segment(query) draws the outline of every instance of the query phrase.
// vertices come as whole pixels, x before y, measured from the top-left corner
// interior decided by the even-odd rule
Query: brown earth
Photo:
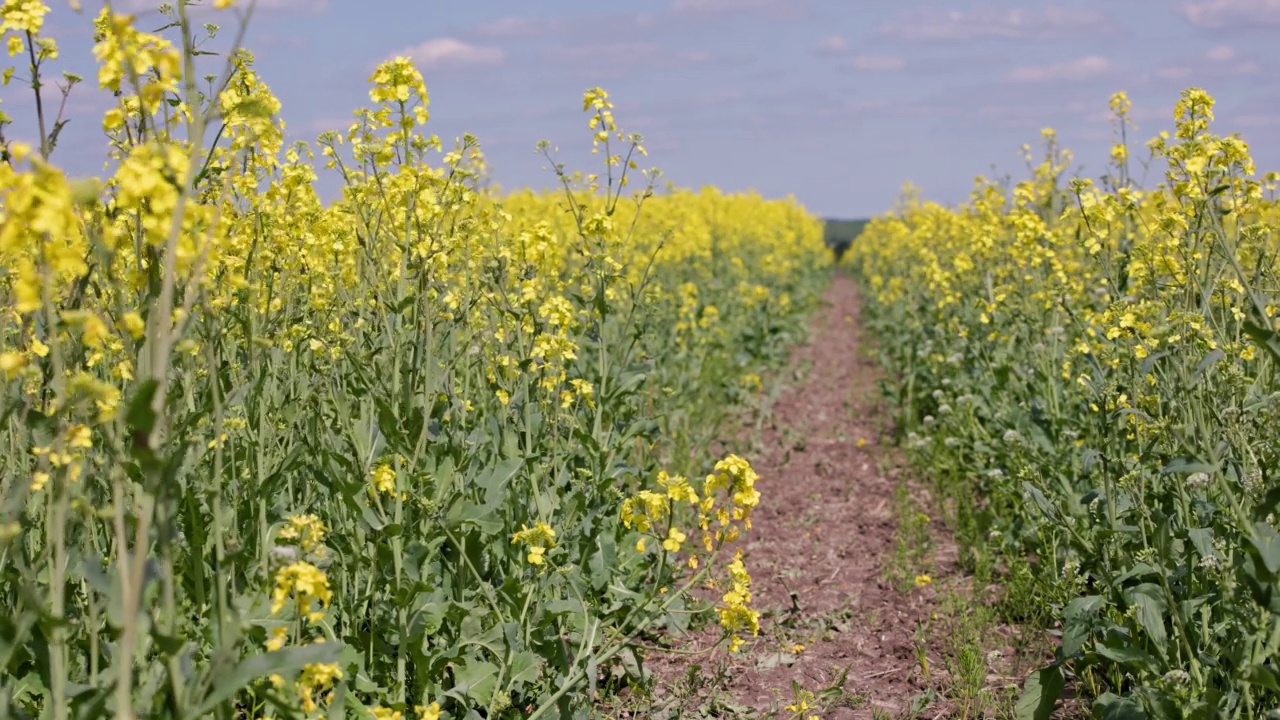
[[[813,321],[810,343],[794,350],[788,383],[762,418],[750,459],[760,476],[761,503],[752,516],[753,528],[740,545],[753,580],[754,605],[761,613],[761,634],[735,655],[720,649],[700,655],[719,638],[715,627],[675,641],[679,654],[653,654],[646,662],[657,678],[647,715],[719,716],[764,714],[773,708],[783,719],[796,714],[782,708],[794,701],[793,682],[814,693],[836,686],[814,710],[825,720],[845,718],[962,717],[946,700],[939,639],[916,640],[918,624],[937,618],[939,583],[901,589],[886,579],[896,544],[895,490],[899,485],[894,452],[879,442],[888,422],[878,400],[879,365],[862,351],[858,296],[852,279],[838,273]],[[955,551],[937,522],[932,522],[932,560],[937,576],[956,576]],[[936,698],[918,711],[911,704],[930,686],[938,691]],[[925,647],[930,669],[927,679],[916,647]],[[913,487],[918,507],[931,506]],[[1007,646],[995,638],[988,648]]]

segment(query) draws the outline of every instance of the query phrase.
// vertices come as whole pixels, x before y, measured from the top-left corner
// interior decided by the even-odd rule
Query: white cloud
[[[328,0],[257,0],[256,8],[276,10],[300,10],[315,13],[322,13],[328,10]],[[247,0],[240,0],[239,4],[247,5]]]
[[[1222,45],[1213,48],[1206,53],[1206,58],[1215,62],[1227,62],[1236,58],[1238,53],[1232,46]]]
[[[519,16],[507,16],[481,26],[476,31],[482,36],[495,38],[526,37],[550,34],[559,30],[564,25],[560,21]]]
[[[781,0],[675,0],[672,4],[672,10],[676,12],[733,12],[747,10],[757,10],[763,8],[785,5],[786,3]]]
[[[1254,75],[1262,72],[1259,62],[1242,57],[1234,47],[1227,45],[1220,45],[1209,50],[1201,57],[1192,62],[1164,67],[1157,70],[1154,74],[1159,78],[1172,81],[1182,81],[1193,76],[1204,78]]]
[[[900,57],[884,55],[859,55],[854,59],[853,66],[856,70],[871,72],[885,72],[902,70],[905,66],[905,61]]]
[[[504,59],[504,52],[498,47],[471,44],[454,38],[445,37],[432,39],[411,47],[400,50],[393,55],[407,55],[425,68],[449,68],[499,65]]]
[[[1008,76],[1012,82],[1027,83],[1072,82],[1095,78],[1106,74],[1113,69],[1112,63],[1104,57],[1094,55],[1044,66],[1029,66],[1016,69]]]
[[[328,0],[256,0],[255,11],[284,11],[311,14],[323,14],[329,10]],[[126,12],[140,13],[153,12],[157,10],[163,0],[126,0],[122,3],[117,3],[113,6],[121,6]],[[217,15],[223,13],[214,10],[211,2],[206,4],[191,6],[191,10],[201,15]],[[235,8],[247,8],[251,0],[235,0]]]
[[[1249,130],[1272,130],[1280,128],[1280,117],[1270,114],[1248,114],[1235,117],[1232,121],[1233,124]]]
[[[1050,5],[1040,10],[983,7],[968,11],[950,11],[928,8],[904,12],[880,28],[881,35],[904,41],[921,42],[967,42],[989,39],[1051,39],[1112,31],[1112,25],[1107,15],[1099,10],[1069,6]]]
[[[1171,66],[1158,69],[1155,74],[1162,79],[1178,81],[1184,80],[1192,74],[1191,68],[1183,66]]]
[[[1280,26],[1280,0],[1205,0],[1183,2],[1178,12],[1193,25],[1206,29],[1226,29],[1265,26]]]
[[[652,42],[614,42],[608,43],[562,47],[549,50],[549,56],[556,60],[577,65],[598,65],[594,70],[596,76],[612,74],[619,68],[640,67],[655,69],[672,69],[710,62],[713,58],[710,52],[698,50],[674,52]]]
[[[761,14],[776,17],[794,17],[806,15],[809,9],[807,0],[673,0],[670,8],[673,13],[682,14],[723,15],[745,13]]]
[[[829,36],[818,41],[815,48],[818,53],[824,55],[836,55],[843,54],[849,51],[850,47],[848,42],[842,36]]]

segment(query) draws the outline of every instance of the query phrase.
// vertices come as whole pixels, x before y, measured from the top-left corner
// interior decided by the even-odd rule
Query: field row
[[[618,129],[607,93],[590,89],[582,102],[600,167],[592,174],[566,171],[546,147],[554,193],[489,193],[479,142],[468,136],[446,151],[424,129],[429,101],[421,74],[404,58],[381,64],[349,130],[323,134],[315,145],[286,145],[276,100],[244,50],[223,59],[192,55],[202,33],[179,6],[166,38],[137,29],[128,17],[104,11],[97,21],[98,84],[119,94],[103,119],[110,173],[104,181],[68,178],[56,165],[53,125],[41,122],[39,143],[8,142],[0,169],[0,605],[0,717],[317,717],[344,710],[357,718],[530,717],[583,712],[597,686],[640,673],[636,637],[659,628],[717,622],[730,650],[759,629],[747,570],[724,546],[746,531],[761,497],[746,459],[709,453],[801,330],[829,262],[820,224],[796,204],[714,191],[659,191],[657,172],[642,170],[643,140]],[[5,5],[5,37],[31,55],[31,77],[47,76],[58,54],[34,2]],[[341,176],[342,199],[325,204],[314,187],[323,172]],[[195,79],[221,73],[210,94]]]
[[[1065,177],[1072,156],[1045,130],[1043,155],[1027,154],[1033,177],[1010,187],[980,179],[968,202],[953,209],[926,202],[909,190],[893,213],[874,220],[849,253],[865,285],[907,448],[924,476],[937,485],[965,547],[964,562],[982,580],[1001,581],[1006,616],[1054,625],[1062,635],[1057,661],[1028,679],[1024,717],[1046,718],[1067,679],[1107,718],[1261,718],[1280,704],[1280,541],[1275,470],[1280,439],[1280,367],[1277,174],[1257,177],[1245,141],[1212,132],[1213,101],[1204,91],[1189,88],[1174,107],[1175,131],[1131,147],[1130,103],[1122,93],[1111,98],[1116,137],[1109,174],[1099,182]],[[1164,180],[1148,190],[1134,183],[1143,167]]]

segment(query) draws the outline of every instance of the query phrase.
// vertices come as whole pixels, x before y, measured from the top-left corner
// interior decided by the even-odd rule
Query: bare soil
[[[676,653],[652,653],[645,662],[656,678],[644,711],[633,705],[622,716],[705,717],[806,717],[819,713],[823,720],[975,717],[947,695],[945,628],[965,606],[945,606],[940,588],[956,588],[967,597],[974,597],[956,563],[956,548],[939,521],[925,519],[932,582],[893,584],[886,576],[892,564],[901,575],[901,558],[895,560],[899,474],[896,451],[880,445],[889,428],[878,387],[879,365],[861,347],[858,294],[851,279],[836,273],[823,305],[814,315],[810,342],[794,351],[782,391],[738,442],[755,446],[748,459],[759,474],[760,505],[753,515],[753,528],[739,544],[753,581],[754,605],[760,612],[760,634],[737,653],[709,649],[720,639],[716,627],[669,640]],[[1017,629],[992,625],[980,644],[1012,660]],[[1021,676],[1006,667],[987,676],[985,686],[1007,688]],[[922,488],[907,484],[911,508],[926,509],[934,505]],[[797,687],[818,694],[807,711],[793,711]]]
[[[761,611],[761,634],[735,655],[720,649],[711,655],[655,654],[645,662],[660,680],[655,695],[669,698],[668,713],[690,715],[761,714],[775,708],[783,719],[794,714],[782,708],[794,701],[793,682],[814,693],[837,684],[845,676],[840,700],[820,714],[825,719],[916,716],[910,704],[929,686],[942,688],[938,672],[924,673],[917,651],[917,627],[937,611],[937,584],[898,589],[884,577],[894,552],[896,471],[891,450],[879,444],[887,422],[879,401],[879,366],[862,351],[858,296],[852,279],[838,273],[814,319],[809,343],[795,350],[789,372],[792,378],[765,417],[749,459],[758,472],[761,503],[752,516],[753,528],[740,544],[753,581],[754,606]],[[937,575],[955,574],[955,551],[936,522],[932,529]],[[676,643],[686,653],[710,646],[719,638],[713,627]],[[953,706],[937,701],[918,715],[923,718],[952,717]],[[930,662],[939,667],[936,639],[923,639]]]

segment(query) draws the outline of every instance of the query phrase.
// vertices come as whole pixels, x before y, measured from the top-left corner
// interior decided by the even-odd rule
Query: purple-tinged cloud
[[[478,35],[490,38],[506,38],[542,36],[556,33],[564,27],[564,21],[559,19],[536,18],[521,16],[506,16],[480,26],[476,31]]]
[[[1009,74],[1008,79],[1016,83],[1032,83],[1077,82],[1105,76],[1113,70],[1113,64],[1106,58],[1094,55],[1077,59],[1039,66],[1027,66],[1016,69]]]
[[[329,8],[329,0],[235,0],[232,7],[237,10],[248,9],[252,1],[255,11],[283,11],[318,15],[326,13]],[[126,0],[113,3],[114,8],[132,13],[142,13],[156,10],[163,4],[175,5],[174,0]],[[211,3],[204,5],[195,5],[190,7],[191,10],[202,15],[213,15],[227,12],[214,10]],[[104,3],[95,3],[100,6]]]
[[[796,18],[805,16],[809,13],[808,0],[672,0],[671,13],[689,15],[724,15],[747,14],[763,15],[776,18]]]
[[[905,69],[905,62],[901,57],[886,55],[859,55],[853,59],[853,68],[858,71],[871,72],[891,72]]]
[[[993,39],[1055,39],[1111,32],[1113,27],[1110,19],[1102,10],[1069,6],[1051,5],[1039,10],[998,8],[989,6],[967,11],[926,8],[905,12],[881,26],[881,35],[892,39],[911,42],[970,42]]]
[[[1172,81],[1183,81],[1194,76],[1202,78],[1219,78],[1255,75],[1261,72],[1261,66],[1257,61],[1244,57],[1231,45],[1218,45],[1192,61],[1164,66],[1154,73],[1160,79]]]
[[[1280,26],[1280,0],[1200,0],[1183,2],[1178,9],[1180,14],[1196,27],[1215,30]]]
[[[429,40],[393,53],[394,56],[408,56],[425,69],[455,69],[460,68],[494,66],[502,63],[505,57],[501,48],[468,43],[454,38],[444,37]]]
[[[679,70],[711,62],[715,58],[709,51],[696,49],[674,51],[652,42],[608,42],[595,44],[566,46],[549,49],[546,54],[550,60],[570,65],[580,77],[596,80],[639,74],[656,70]]]
[[[844,37],[837,35],[821,38],[815,45],[815,50],[819,55],[830,56],[842,55],[846,53],[850,50],[850,45]]]

